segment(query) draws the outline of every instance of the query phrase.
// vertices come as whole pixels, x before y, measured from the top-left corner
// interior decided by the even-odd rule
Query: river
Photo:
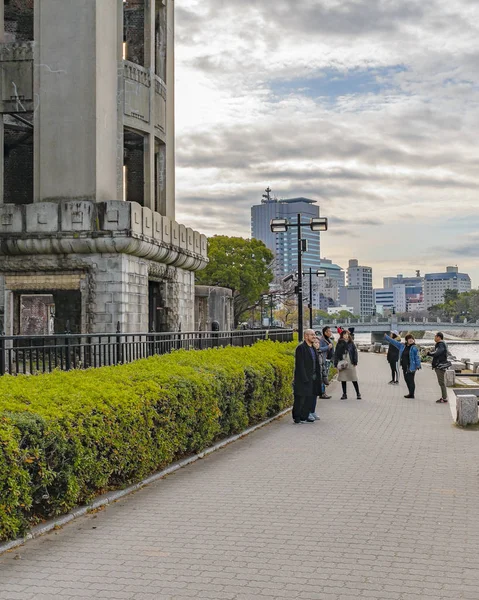
[[[451,354],[459,360],[462,358],[470,358],[472,362],[479,361],[479,342],[466,340],[462,341],[449,341],[445,340]],[[359,344],[371,344],[371,333],[359,333],[355,335],[355,342]],[[433,339],[422,339],[417,341],[419,345],[434,345],[435,343]]]

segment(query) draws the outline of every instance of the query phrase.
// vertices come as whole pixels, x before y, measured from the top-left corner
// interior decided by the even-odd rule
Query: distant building
[[[345,286],[340,288],[339,293],[339,301],[341,306],[345,305],[351,307],[352,309],[350,312],[357,316],[361,316],[361,286]],[[372,307],[371,309],[371,315],[372,313]]]
[[[450,266],[446,268],[446,272],[426,274],[424,280],[424,303],[426,310],[432,306],[443,303],[446,290],[458,290],[459,293],[467,292],[471,290],[471,280],[469,274],[459,273],[457,266]]]
[[[401,274],[399,274],[395,277],[389,277],[383,278],[383,289],[390,289],[397,285],[405,285],[406,303],[406,312],[413,312],[422,310],[424,298],[424,277],[420,276],[420,271],[417,271],[417,275],[414,277],[405,277]]]
[[[367,266],[361,266],[356,259],[350,259],[347,271],[347,288],[345,289],[351,290],[355,289],[354,294],[358,294],[356,288],[359,288],[359,313],[354,313],[363,316],[368,316],[373,314],[373,298],[372,275],[372,268]],[[357,306],[357,302],[346,301],[345,304]],[[349,292],[345,292],[347,298]]]
[[[292,222],[297,222],[297,215],[301,214],[301,222],[309,224],[310,219],[320,217],[320,209],[315,200],[302,197],[279,200],[270,196],[271,189],[267,189],[261,204],[251,207],[251,234],[253,238],[263,241],[266,246],[275,254],[274,273],[276,279],[280,279],[289,274],[297,271],[298,257],[297,228],[292,227],[285,233],[272,233],[270,229],[270,220],[277,218],[284,218]],[[320,233],[311,231],[309,227],[302,227],[302,239],[307,239],[307,250],[303,255],[303,268],[306,272],[310,267],[315,271],[321,268],[320,249]]]
[[[403,313],[407,311],[406,292],[406,288],[404,284],[397,284],[390,288],[374,289],[374,305],[381,305],[385,309],[394,310],[398,313]]]
[[[343,268],[338,265],[333,263],[331,259],[322,258],[320,264],[320,268],[326,272],[326,277],[338,281],[338,287],[345,285],[345,273]]]
[[[351,306],[341,305],[337,307],[331,307],[327,309],[328,314],[331,315],[338,314],[343,311],[346,311],[352,313],[350,314],[355,314],[354,311],[354,307]]]

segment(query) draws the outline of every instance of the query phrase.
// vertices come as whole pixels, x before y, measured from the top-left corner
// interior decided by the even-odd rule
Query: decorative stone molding
[[[34,43],[33,41],[26,41],[22,42],[6,43],[0,45],[0,62],[21,61],[33,61]]]
[[[120,201],[112,201],[97,203],[85,201],[66,201],[61,203],[36,203],[24,206],[0,205],[0,256],[114,253],[128,254],[186,270],[195,271],[207,267],[207,240],[205,236],[137,204]]]

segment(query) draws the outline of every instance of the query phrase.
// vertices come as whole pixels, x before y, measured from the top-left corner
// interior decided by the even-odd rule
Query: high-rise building
[[[374,303],[376,307],[381,306],[386,309],[393,310],[393,309],[398,313],[406,312],[407,307],[406,296],[406,286],[403,284],[397,284],[389,288],[374,289]]]
[[[360,266],[356,259],[350,259],[347,271],[347,288],[359,288],[359,314],[363,316],[373,315],[373,300],[372,273],[372,268],[367,266]],[[350,304],[350,302],[343,302],[346,304]]]
[[[291,222],[297,223],[297,215],[301,214],[301,223],[308,224],[312,218],[317,218],[320,214],[320,209],[315,200],[301,197],[279,200],[270,196],[271,190],[268,188],[261,204],[251,207],[251,234],[253,238],[261,240],[275,254],[274,270],[275,278],[280,279],[289,274],[297,271],[298,259],[297,227],[290,227],[286,233],[272,233],[270,229],[270,220],[280,218],[287,219]],[[303,268],[306,272],[310,267],[315,271],[321,268],[320,249],[320,233],[311,231],[310,227],[303,227],[301,234],[303,239],[307,240],[307,251],[303,253]]]
[[[446,268],[446,272],[426,274],[424,280],[424,303],[426,310],[432,306],[443,303],[446,290],[456,290],[460,293],[470,291],[471,289],[471,280],[469,275],[464,273],[459,273],[458,266],[450,266]]]

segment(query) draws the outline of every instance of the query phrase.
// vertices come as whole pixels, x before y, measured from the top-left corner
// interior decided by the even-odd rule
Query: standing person
[[[398,341],[385,334],[385,338],[389,343],[394,345],[399,351],[400,363],[408,389],[408,394],[403,397],[408,398],[415,398],[415,375],[418,370],[421,369],[421,362],[418,349],[415,342],[414,336],[411,334],[405,335],[405,343],[398,342]]]
[[[320,342],[320,350],[323,360],[323,392],[321,396],[324,399],[331,399],[330,395],[326,394],[325,386],[328,380],[331,363],[334,359],[334,340],[331,329],[328,325],[322,329],[322,335],[319,340]]]
[[[432,352],[428,352],[427,355],[432,357],[432,367],[436,374],[441,393],[441,398],[436,401],[436,403],[448,403],[447,390],[445,383],[445,371],[452,365],[448,360],[448,349],[446,344],[444,341],[444,336],[442,332],[438,332],[435,336],[435,350]]]
[[[310,410],[309,417],[311,417],[315,420],[320,420],[320,418],[316,412],[317,399],[319,395],[322,398],[326,397],[323,392],[324,388],[324,365],[322,353],[320,351],[320,343],[319,339],[316,335],[313,341],[313,346],[315,350],[316,354],[317,366],[317,375],[316,379],[313,384],[313,395]],[[327,398],[331,398],[328,395]]]
[[[399,371],[398,366],[400,353],[398,348],[391,344],[389,344],[387,355],[387,360],[389,364],[391,371],[391,381],[389,381],[389,384],[399,384]],[[395,340],[400,342],[400,337],[398,331],[391,331],[391,337]]]
[[[357,349],[351,338],[349,331],[343,330],[341,334],[335,350],[334,363],[339,370],[338,379],[341,382],[343,394],[341,398],[343,400],[347,399],[347,381],[352,382],[357,395],[357,399],[360,400],[361,396],[359,389],[357,373],[358,355]],[[340,368],[343,364],[346,368]]]
[[[313,398],[315,391],[315,384],[318,377],[319,367],[316,351],[313,346],[313,342],[316,335],[313,329],[307,329],[304,333],[304,341],[296,347],[295,359],[294,384],[293,382],[294,394],[293,417],[294,423],[313,423],[315,419],[309,416],[313,403]]]

